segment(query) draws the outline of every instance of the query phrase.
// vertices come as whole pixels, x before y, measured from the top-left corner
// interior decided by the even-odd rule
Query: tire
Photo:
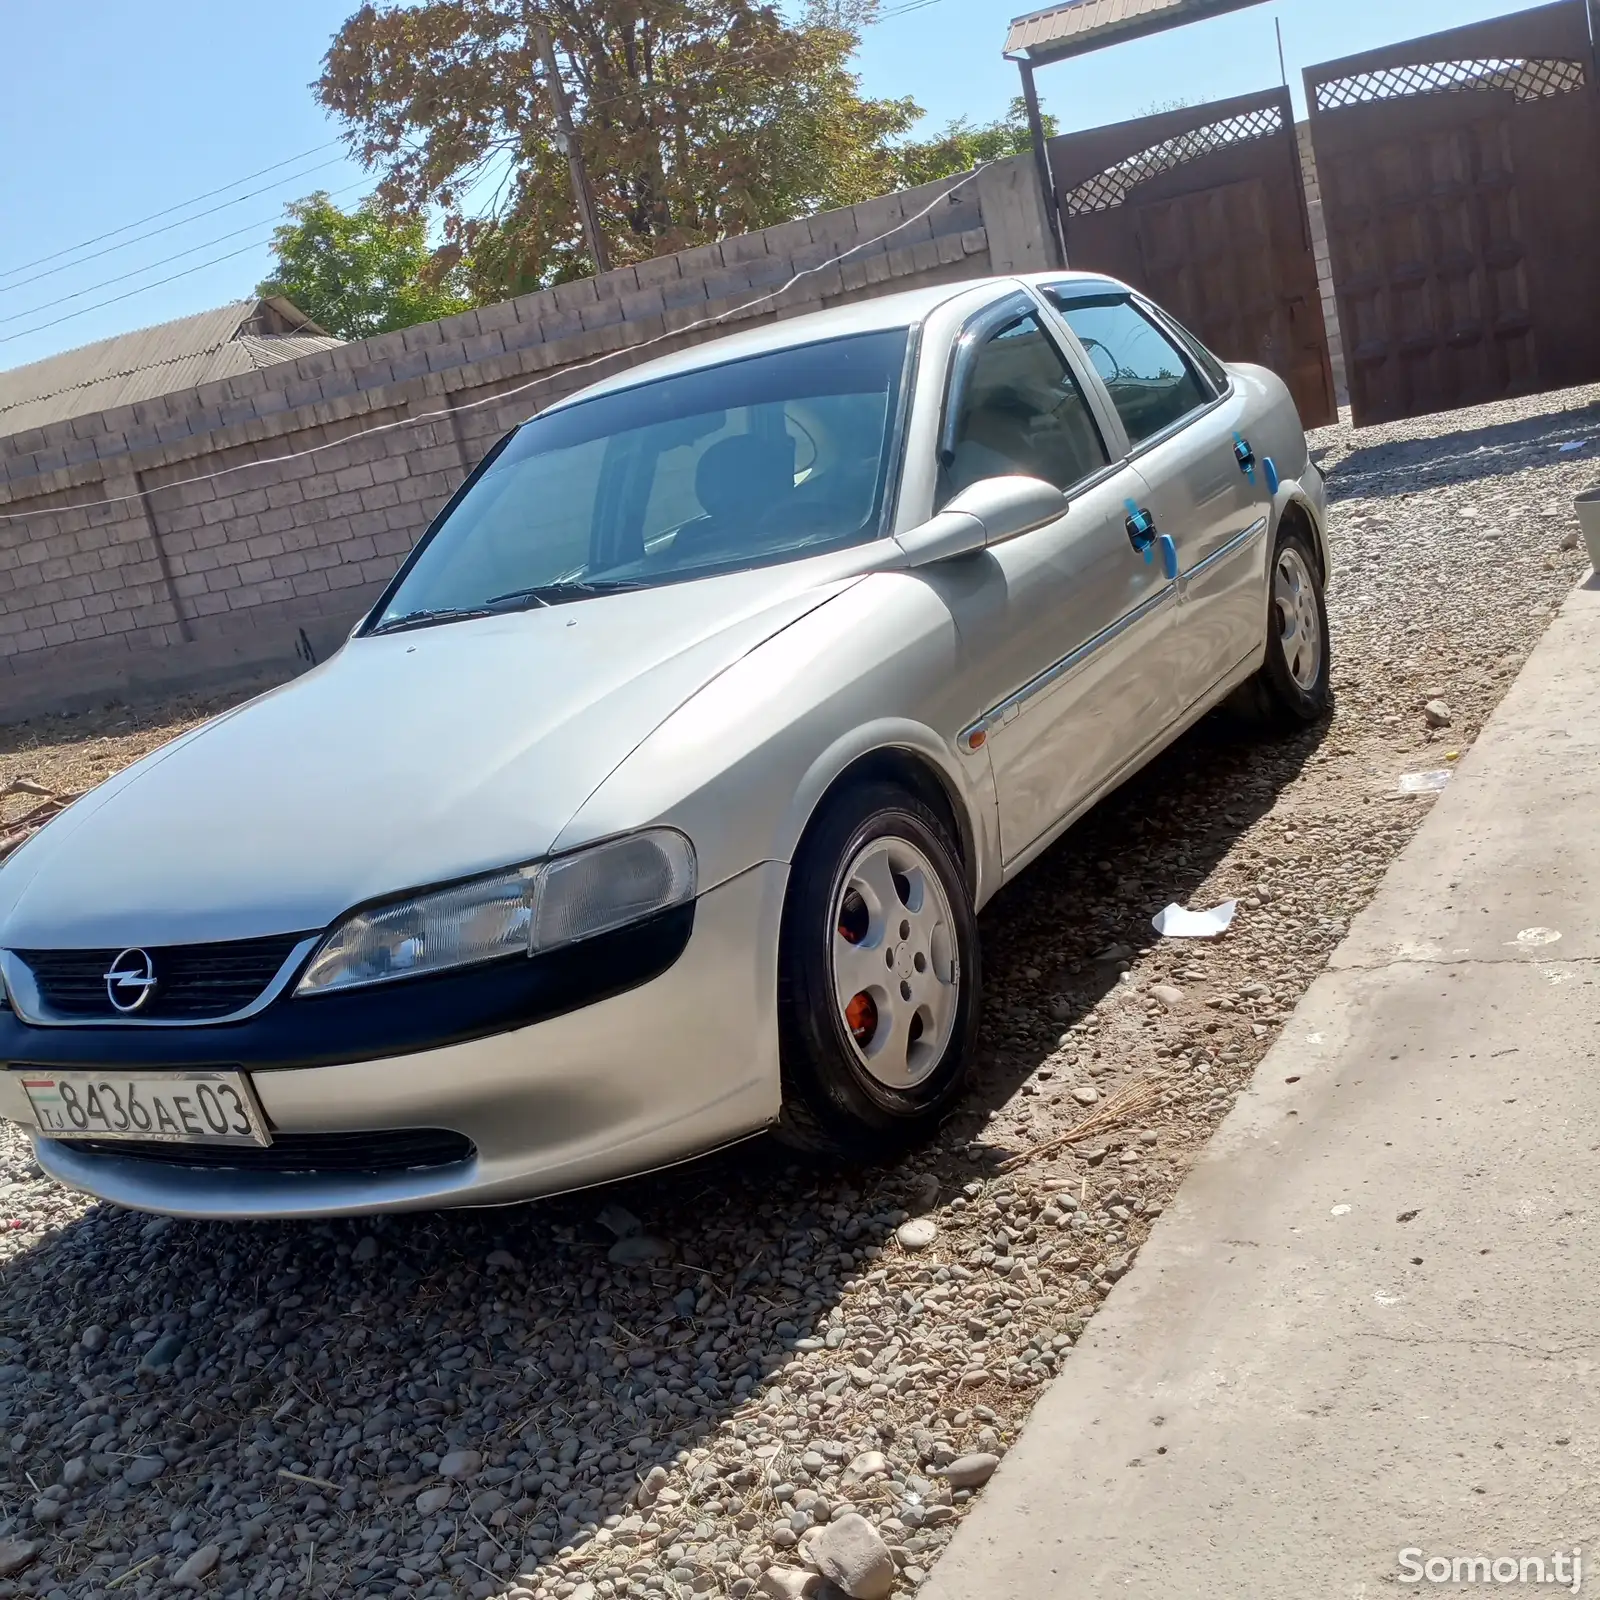
[[[1262,667],[1230,697],[1229,708],[1249,722],[1271,733],[1288,734],[1314,723],[1326,714],[1331,703],[1329,681],[1331,646],[1326,607],[1316,558],[1306,533],[1293,522],[1280,526],[1269,570],[1266,655]]]
[[[775,1135],[791,1148],[837,1160],[868,1163],[892,1158],[931,1134],[964,1089],[979,1019],[980,959],[972,899],[947,827],[924,802],[895,784],[876,781],[848,789],[826,802],[807,832],[790,879],[780,945],[779,976],[780,1049],[783,1104]],[[840,990],[860,982],[852,997]]]

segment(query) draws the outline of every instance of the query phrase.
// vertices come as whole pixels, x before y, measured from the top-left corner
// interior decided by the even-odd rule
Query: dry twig
[[[1154,1107],[1165,1090],[1166,1077],[1138,1079],[1113,1093],[1086,1117],[1067,1132],[1017,1154],[1000,1163],[998,1170],[1003,1173],[1107,1131]]]
[[[53,792],[31,779],[18,778],[0,790],[0,803],[17,794],[44,798],[41,803],[9,823],[0,826],[0,862],[29,839],[44,825],[79,797],[74,794]]]

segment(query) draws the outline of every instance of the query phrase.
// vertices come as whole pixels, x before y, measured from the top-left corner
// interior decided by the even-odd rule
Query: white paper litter
[[[1446,786],[1452,775],[1450,769],[1436,769],[1428,771],[1402,774],[1398,781],[1398,793],[1405,795],[1412,795],[1441,792]]]
[[[1238,901],[1231,899],[1210,910],[1195,912],[1174,903],[1167,906],[1152,919],[1153,926],[1162,936],[1177,938],[1205,938],[1216,937],[1227,931],[1235,917]]]
[[[1581,440],[1562,444],[1558,447],[1560,453],[1572,453],[1584,449],[1590,441],[1586,440]]]

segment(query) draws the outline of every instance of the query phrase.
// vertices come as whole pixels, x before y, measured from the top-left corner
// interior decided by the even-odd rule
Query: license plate
[[[237,1072],[205,1071],[175,1073],[55,1072],[22,1068],[18,1075],[37,1120],[39,1134],[53,1138],[156,1140],[180,1143],[270,1145],[271,1134],[245,1074]]]

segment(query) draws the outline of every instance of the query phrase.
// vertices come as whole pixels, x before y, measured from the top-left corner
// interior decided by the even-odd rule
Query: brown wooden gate
[[[1287,90],[1274,90],[1053,138],[1048,146],[1071,268],[1104,271],[1134,285],[1173,313],[1223,358],[1265,364],[1289,382],[1306,426],[1319,426],[1337,416],[1327,337],[1310,234],[1291,100]]]
[[[1305,75],[1354,419],[1361,426],[1600,379],[1600,105],[1584,0],[1562,2],[1309,69]]]

